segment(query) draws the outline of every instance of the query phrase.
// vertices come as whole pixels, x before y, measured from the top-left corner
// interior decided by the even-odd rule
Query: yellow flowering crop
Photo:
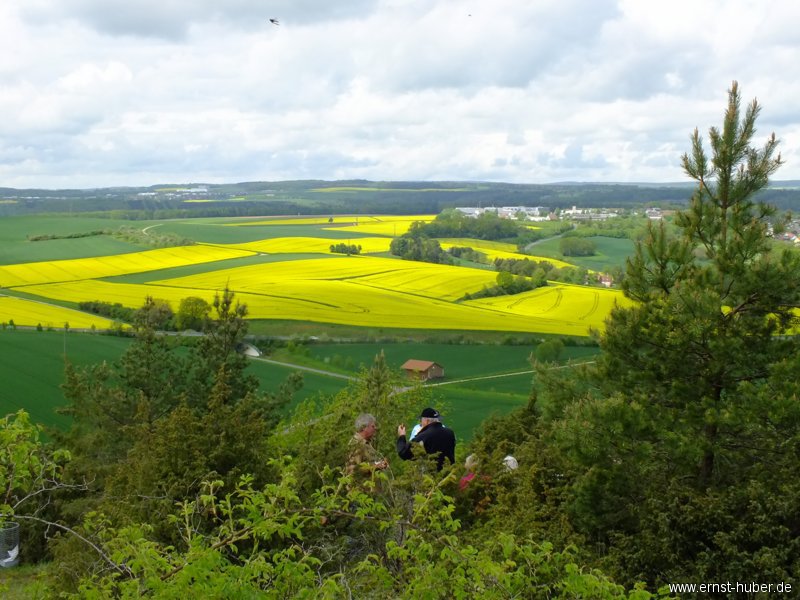
[[[40,325],[45,328],[63,328],[67,322],[71,328],[87,329],[93,326],[98,329],[109,329],[113,324],[109,319],[62,307],[36,301],[6,296],[0,296],[0,322],[8,323],[13,320],[15,325],[34,327]]]
[[[485,285],[493,285],[496,279],[496,273],[477,269],[376,257],[355,256],[278,262],[228,269],[155,282],[157,285],[212,289],[218,289],[228,283],[231,288],[249,292],[262,293],[273,290],[273,286],[286,286],[290,282],[316,280],[326,280],[347,282],[354,286],[375,288],[403,294],[415,294],[437,299],[456,300],[468,292],[477,291]]]
[[[428,215],[420,216],[389,218],[385,217],[375,221],[368,221],[359,219],[358,223],[339,227],[327,227],[324,229],[353,233],[379,235],[398,237],[408,232],[412,224],[417,221],[428,222],[432,221],[436,217]]]
[[[368,326],[468,330],[521,331],[586,335],[590,326],[601,325],[603,304],[596,300],[609,291],[575,287],[575,300],[562,300],[563,310],[553,310],[554,299],[545,295],[538,305],[525,294],[467,302],[454,302],[464,294],[494,283],[496,273],[490,271],[372,257],[354,256],[269,263],[222,270],[144,284],[126,284],[97,281],[77,281],[28,287],[27,291],[51,298],[77,301],[100,298],[132,307],[140,306],[147,295],[166,300],[176,308],[181,299],[188,296],[198,296],[210,301],[216,291],[228,285],[237,295],[238,300],[247,304],[250,318],[300,320]],[[519,310],[509,304],[524,297],[525,301]]]
[[[228,245],[227,247],[256,252],[273,254],[296,253],[331,253],[330,246],[340,243],[352,244],[361,246],[361,253],[365,254],[369,253],[388,252],[391,241],[390,238],[374,237],[343,239],[320,238],[312,237],[283,237],[281,238],[274,238],[245,243]]]
[[[325,216],[280,218],[276,217],[267,219],[245,220],[229,223],[225,226],[253,226],[282,225],[331,225],[338,230],[345,226],[358,227],[390,223],[400,223],[418,221],[430,222],[434,219],[436,215],[388,215],[384,216],[366,215],[338,215],[333,217]],[[375,233],[370,231],[364,231],[364,233]]]
[[[467,238],[448,238],[439,240],[442,248],[447,249],[455,246],[466,247],[470,247],[477,251],[487,255],[490,261],[494,261],[496,258],[509,259],[507,258],[522,260],[527,259],[539,262],[544,261],[550,262],[554,267],[561,268],[573,268],[576,266],[558,259],[547,257],[536,256],[518,253],[515,245],[507,243],[489,241]]]
[[[249,317],[256,319],[284,319],[347,324],[364,326],[515,331],[538,331],[534,321],[508,312],[474,308],[433,298],[356,284],[351,282],[327,279],[287,280],[281,281],[264,281],[246,288],[230,285],[238,301],[247,304]],[[189,296],[198,296],[210,301],[217,290],[142,284],[119,284],[107,282],[76,281],[56,284],[32,286],[28,291],[54,299],[94,299],[99,297],[109,302],[117,302],[130,307],[140,307],[147,295],[168,301],[175,309],[182,298]]]
[[[12,287],[35,284],[100,278],[216,261],[252,255],[254,252],[235,248],[205,245],[194,245],[168,248],[125,254],[100,257],[29,263],[0,266],[0,287]]]
[[[515,314],[583,325],[602,330],[604,320],[614,306],[629,306],[633,303],[619,290],[615,290],[565,284],[550,284],[550,285],[520,294],[473,300],[463,303],[471,306],[489,308]]]

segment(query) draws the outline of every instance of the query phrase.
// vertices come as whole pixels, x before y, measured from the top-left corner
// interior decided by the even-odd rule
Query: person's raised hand
[[[397,432],[398,437],[401,436],[405,436],[406,434],[406,428],[404,424],[400,424],[398,427]]]

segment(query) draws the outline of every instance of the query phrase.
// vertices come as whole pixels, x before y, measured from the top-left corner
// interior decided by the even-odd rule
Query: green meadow
[[[430,403],[441,410],[447,424],[455,430],[462,441],[470,441],[484,419],[492,415],[503,415],[527,403],[533,383],[532,367],[529,358],[536,346],[516,346],[492,344],[444,344],[424,343],[345,343],[308,345],[307,357],[283,351],[279,353],[280,360],[303,362],[311,366],[354,374],[371,364],[378,353],[383,352],[388,366],[397,373],[405,361],[411,358],[436,362],[445,368],[445,377],[425,385]],[[561,365],[571,362],[591,361],[598,351],[597,347],[565,347],[560,360]],[[409,406],[408,424],[413,422],[421,406]]]
[[[18,216],[4,217],[0,219],[0,265],[30,262],[35,262],[119,254],[141,251],[144,247],[105,235],[67,239],[55,239],[36,241],[30,241],[29,237],[46,235],[55,236],[64,236],[102,230],[108,230],[123,226],[132,226],[133,222],[117,220],[64,215],[57,217],[40,217]],[[144,226],[137,223],[138,228]]]
[[[536,255],[559,259],[593,271],[605,271],[615,266],[624,267],[626,258],[632,255],[634,250],[634,243],[629,239],[594,236],[588,238],[596,245],[596,252],[595,256],[577,257],[564,257],[560,250],[560,238],[550,238],[536,243],[528,250]]]
[[[427,385],[430,401],[447,413],[447,422],[458,431],[460,440],[470,440],[482,420],[493,414],[504,414],[528,401],[532,380],[531,372],[501,378],[492,376],[532,370],[528,359],[533,347],[493,345],[461,345],[422,343],[364,344],[323,344],[310,346],[310,355],[305,358],[285,351],[274,357],[285,362],[304,363],[317,368],[356,375],[360,368],[372,364],[376,354],[383,351],[390,367],[400,374],[400,365],[409,358],[432,360],[445,366],[446,378],[436,381],[445,385]],[[62,429],[69,425],[69,417],[56,411],[66,403],[60,388],[64,374],[65,356],[71,363],[82,366],[118,360],[131,342],[130,338],[73,332],[0,329],[0,379],[4,384],[0,389],[0,416],[25,408],[38,423]],[[303,386],[287,410],[291,410],[298,402],[311,397],[329,397],[346,388],[349,383],[344,379],[302,370]],[[261,391],[273,391],[296,369],[254,359],[247,369],[258,379]],[[590,360],[597,349],[567,347],[562,360]],[[408,421],[412,422],[419,407],[409,407]]]
[[[341,240],[359,237],[350,232],[337,231],[336,228],[326,223],[322,224],[255,225],[245,225],[249,221],[264,220],[264,218],[252,219],[221,219],[217,220],[199,219],[168,221],[161,221],[158,228],[153,232],[171,233],[192,239],[198,242],[213,244],[230,244],[251,242],[259,240],[286,237],[320,237],[335,240]]]
[[[60,386],[63,381],[65,349],[67,359],[73,364],[82,366],[115,361],[122,355],[131,342],[131,338],[91,334],[6,329],[0,332],[0,381],[4,382],[0,390],[0,415],[11,413],[23,408],[38,422],[51,427],[63,428],[69,425],[69,417],[56,413],[57,409],[66,405]],[[307,372],[303,372],[304,387],[297,395],[297,401],[320,394],[334,394],[346,386],[344,380]],[[294,369],[253,360],[248,369],[258,380],[262,390],[275,390]]]

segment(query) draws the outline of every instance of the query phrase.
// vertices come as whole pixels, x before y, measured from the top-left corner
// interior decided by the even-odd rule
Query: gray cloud
[[[86,27],[109,36],[126,35],[146,38],[183,39],[193,25],[212,22],[228,24],[241,29],[251,30],[270,25],[269,19],[275,18],[284,26],[300,25],[336,21],[370,14],[376,8],[377,0],[349,0],[345,2],[328,2],[321,0],[229,0],[222,2],[216,0],[138,0],[134,1],[116,0],[32,0],[21,5],[20,13],[26,21],[32,24],[48,22],[77,21]]]
[[[280,178],[459,179],[545,182],[562,180],[655,181],[681,180],[679,158],[695,125],[704,133],[720,121],[731,80],[739,79],[745,100],[756,96],[764,107],[758,135],[776,131],[787,163],[778,173],[779,178],[800,178],[800,84],[793,83],[798,43],[792,26],[800,17],[800,7],[783,1],[766,5],[740,0],[677,0],[669,4],[616,0],[494,0],[357,0],[337,3],[318,0],[180,0],[128,2],[92,0],[7,0],[0,10],[0,113],[0,186],[89,187],[174,181],[223,181]]]

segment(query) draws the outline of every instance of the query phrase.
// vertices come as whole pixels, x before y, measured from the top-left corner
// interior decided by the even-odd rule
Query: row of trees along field
[[[800,259],[791,249],[771,248],[764,221],[772,210],[753,198],[781,163],[774,135],[759,149],[752,144],[758,108],[755,102],[743,108],[734,82],[721,129],[711,128],[709,156],[697,132],[682,167],[698,185],[689,208],[676,217],[678,236],[654,224],[628,264],[624,290],[639,305],[614,311],[599,339],[603,352],[596,364],[568,371],[538,367],[529,405],[508,416],[486,421],[468,450],[479,457],[478,475],[464,492],[458,491],[459,465],[438,473],[422,460],[395,460],[393,427],[429,401],[424,388],[393,395],[396,384],[381,355],[349,389],[333,398],[307,401],[282,422],[278,416],[301,381],[296,376],[272,393],[259,393],[236,349],[246,329],[245,311],[226,290],[213,304],[216,317],[189,356],[178,354],[143,321],[134,344],[118,363],[83,369],[67,366],[64,388],[74,425],[44,445],[23,412],[0,421],[0,512],[23,524],[23,560],[47,562],[49,593],[93,597],[204,597],[645,598],[668,595],[666,582],[726,581],[795,582],[800,569],[800,405],[800,349],[795,336],[800,289]],[[375,414],[382,429],[375,444],[391,463],[389,471],[343,473],[354,418],[363,411]],[[520,461],[516,472],[501,469],[501,458],[510,452]]]

